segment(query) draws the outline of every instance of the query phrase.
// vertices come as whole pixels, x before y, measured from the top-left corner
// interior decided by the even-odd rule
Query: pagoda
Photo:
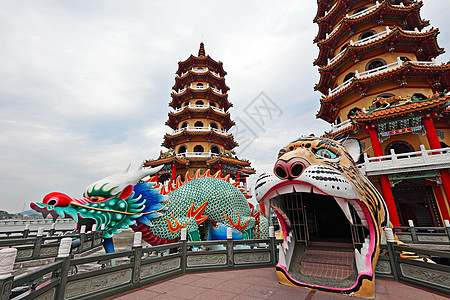
[[[158,182],[164,182],[168,180],[175,181],[179,176],[182,181],[197,174],[204,174],[209,170],[210,174],[214,174],[219,170],[223,176],[228,175],[238,182],[246,183],[246,178],[255,172],[248,160],[239,159],[233,150],[238,145],[232,134],[227,131],[236,123],[231,119],[228,109],[233,106],[228,100],[228,87],[225,82],[225,74],[222,62],[213,60],[206,52],[202,42],[197,56],[192,55],[184,61],[179,62],[169,106],[174,109],[169,114],[166,123],[173,131],[165,134],[162,146],[166,147],[168,151],[160,153],[159,159],[146,161],[144,165],[153,167],[163,165],[165,166],[155,175]]]
[[[450,176],[448,172],[450,165],[449,149],[450,135],[449,105],[450,65],[445,63],[439,64],[434,59],[444,52],[437,44],[438,28],[428,28],[430,22],[420,18],[421,1],[409,0],[318,0],[318,11],[314,20],[320,28],[314,42],[319,46],[319,54],[313,65],[319,66],[320,78],[314,89],[322,93],[321,104],[317,117],[331,123],[331,130],[324,135],[335,139],[351,137],[359,139],[364,152],[359,162],[361,169],[383,195],[388,207],[391,222],[396,226],[412,225],[410,220],[417,226],[441,226],[444,220],[450,220]]]

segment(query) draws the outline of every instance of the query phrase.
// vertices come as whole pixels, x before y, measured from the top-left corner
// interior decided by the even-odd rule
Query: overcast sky
[[[236,149],[240,157],[249,158],[258,172],[271,171],[278,149],[299,135],[314,133],[318,135],[329,129],[329,124],[315,118],[321,94],[312,90],[319,78],[317,68],[311,65],[319,50],[312,42],[317,32],[317,25],[312,22],[316,12],[316,0],[301,0],[277,2],[271,1],[11,1],[0,0],[0,7],[0,161],[1,209],[16,213],[28,208],[31,201],[39,201],[50,191],[60,191],[75,197],[80,197],[86,186],[99,179],[123,169],[131,162],[136,165],[146,159],[158,157],[164,133],[171,130],[164,125],[170,110],[168,106],[178,61],[187,59],[191,53],[197,55],[199,44],[203,39],[207,54],[224,63],[230,100],[234,105],[230,112],[238,127],[234,129],[241,147]],[[431,20],[431,26],[440,27],[439,45],[450,51],[450,0],[425,0],[421,17]],[[449,61],[449,55],[443,54],[438,61]],[[266,117],[252,115],[257,109]]]

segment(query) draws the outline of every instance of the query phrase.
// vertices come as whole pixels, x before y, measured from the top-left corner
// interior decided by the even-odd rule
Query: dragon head
[[[151,226],[151,219],[156,218],[160,216],[160,211],[164,208],[162,204],[164,198],[156,190],[152,189],[152,183],[138,182],[144,177],[155,173],[161,168],[143,169],[140,166],[137,170],[130,171],[130,165],[124,171],[102,179],[90,185],[86,190],[83,198],[74,198],[59,192],[53,192],[48,194],[44,197],[42,202],[30,203],[31,208],[41,213],[45,218],[49,213],[54,221],[59,217],[65,218],[69,217],[75,220],[77,224],[74,231],[79,231],[84,224],[87,231],[92,230],[92,227],[95,223],[97,228],[104,226],[104,238],[111,238],[113,234],[120,232],[120,230],[128,227],[138,221]]]
[[[274,167],[274,174],[262,174],[256,182],[255,193],[263,211],[268,215],[271,207],[277,215],[284,239],[283,244],[279,252],[279,260],[277,266],[277,275],[281,283],[295,286],[313,288],[366,298],[373,298],[375,294],[374,287],[374,274],[379,252],[379,246],[382,235],[382,230],[389,222],[387,210],[382,197],[366,177],[362,175],[355,163],[359,158],[361,149],[358,140],[352,139],[341,141],[315,137],[301,137],[281,149]]]

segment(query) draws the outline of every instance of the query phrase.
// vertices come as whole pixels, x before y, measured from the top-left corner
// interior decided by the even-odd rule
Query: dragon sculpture
[[[277,215],[282,230],[284,241],[279,253],[279,259],[276,269],[278,278],[281,283],[294,286],[311,288],[365,298],[375,297],[374,282],[374,273],[380,251],[380,240],[384,238],[383,229],[390,224],[387,208],[381,195],[365,176],[360,172],[355,163],[359,158],[361,149],[357,139],[338,141],[310,136],[297,139],[281,149],[272,174],[262,174],[256,182],[255,195],[267,217],[271,207]],[[339,236],[350,240],[345,250],[338,250],[336,240]],[[334,268],[344,270],[348,267],[348,274],[342,271],[328,272],[317,272],[322,269],[330,270]],[[313,248],[321,244],[323,248]],[[344,256],[337,258],[338,252]]]
[[[179,241],[182,228],[186,228],[190,240],[196,241],[200,240],[199,224],[204,223],[207,229],[206,238],[211,240],[226,239],[226,228],[232,228],[233,238],[238,239],[267,238],[268,234],[268,222],[247,200],[243,192],[236,187],[237,183],[229,183],[229,175],[222,178],[220,171],[211,176],[209,170],[202,175],[199,170],[192,179],[187,173],[183,182],[179,176],[175,182],[170,181],[167,185],[154,182],[155,178],[151,177],[146,181],[141,181],[145,177],[155,174],[159,168],[149,169],[144,169],[140,166],[137,170],[130,170],[130,165],[126,170],[95,182],[87,187],[82,198],[77,199],[58,192],[53,192],[45,196],[42,202],[31,203],[31,208],[42,213],[45,218],[50,213],[54,220],[59,217],[72,217],[77,223],[76,230],[80,230],[81,226],[85,225],[88,232],[95,223],[99,229],[104,223],[104,247],[107,252],[114,252],[112,237],[122,229],[131,228],[136,232],[140,231],[144,240],[151,245],[159,245]]]

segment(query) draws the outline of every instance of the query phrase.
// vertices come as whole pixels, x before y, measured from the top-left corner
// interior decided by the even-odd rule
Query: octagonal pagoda
[[[228,87],[225,82],[225,74],[222,62],[213,59],[205,53],[204,45],[202,42],[197,56],[192,55],[184,61],[179,62],[169,106],[174,110],[169,112],[166,124],[173,130],[169,133],[165,133],[162,145],[169,150],[165,152],[161,152],[159,158],[145,162],[145,166],[154,166],[165,165],[156,175],[159,182],[163,182],[167,180],[175,180],[179,175],[183,181],[187,173],[192,178],[198,170],[202,174],[209,170],[211,174],[221,171],[223,176],[228,175],[237,181],[246,183],[246,177],[256,172],[247,160],[238,158],[233,150],[238,145],[233,136],[228,130],[235,124],[228,111],[232,105],[228,100]]]

